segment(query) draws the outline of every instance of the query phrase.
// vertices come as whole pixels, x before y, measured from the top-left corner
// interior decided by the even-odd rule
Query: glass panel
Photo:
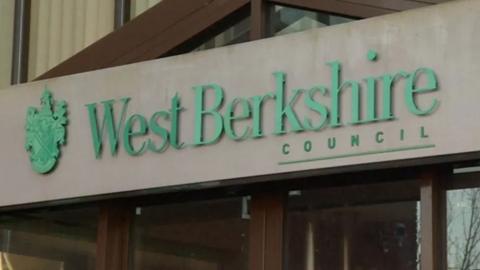
[[[31,6],[30,42],[29,61],[29,79],[31,80],[40,75],[112,31],[114,27],[114,0],[43,0],[41,1],[32,1]]]
[[[293,270],[312,270],[317,269],[340,270],[350,269],[355,270],[417,270],[419,262],[419,187],[415,181],[405,182],[374,184],[292,192],[288,200],[286,240],[286,269]]]
[[[134,249],[134,269],[139,270],[153,269],[186,270],[218,270],[222,269],[237,270],[246,270],[248,266],[248,233],[249,223],[245,198],[233,198],[219,200],[142,207],[137,208],[133,235]]]
[[[96,208],[83,208],[81,209],[51,210],[46,210],[31,212],[19,212],[0,215],[0,269],[39,270],[76,270],[95,269],[96,238],[98,213]]]
[[[158,3],[162,1],[163,0],[131,0],[130,13],[131,19],[132,19],[136,17],[148,9],[152,7]]]
[[[10,85],[11,77],[11,67],[13,51],[12,52],[13,42],[14,16],[14,12],[15,0],[1,0],[0,3],[0,89],[6,87]]]
[[[223,32],[212,38],[194,50],[197,51],[214,48],[235,44],[249,41],[250,17],[246,17],[240,21]]]
[[[354,19],[326,13],[311,11],[288,7],[277,5],[272,5],[269,10],[269,15],[268,36],[275,36],[292,33],[309,29],[339,24],[353,21]]]
[[[470,189],[453,190],[447,191],[447,229],[448,235],[447,239],[448,255],[448,269],[463,270],[473,270],[480,269],[480,188],[468,188]]]

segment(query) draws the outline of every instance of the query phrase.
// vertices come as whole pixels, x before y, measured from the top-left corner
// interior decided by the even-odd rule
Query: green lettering
[[[375,138],[376,142],[379,143],[383,143],[384,141],[384,132],[383,132],[380,131],[376,133]]]
[[[180,98],[177,93],[172,99],[171,104],[171,111],[170,109],[171,121],[170,133],[169,137],[171,146],[176,149],[180,149],[184,147],[184,143],[179,142],[179,130],[180,112],[185,108],[181,107],[180,100]]]
[[[95,103],[85,105],[88,111],[92,138],[95,155],[96,158],[100,158],[102,150],[102,148],[104,133],[107,132],[109,140],[110,146],[110,151],[112,156],[116,154],[117,150],[118,142],[118,134],[125,119],[127,109],[130,98],[126,97],[119,100],[122,102],[122,110],[120,116],[120,121],[115,124],[113,109],[114,100],[101,101],[104,109],[103,117],[103,121],[99,129],[97,114],[97,104]]]
[[[285,143],[282,147],[282,152],[284,155],[288,155],[290,152],[290,145],[286,143],[286,145]]]
[[[282,72],[274,72],[276,87],[275,125],[274,134],[280,135],[286,133],[284,125],[285,123],[285,118],[290,124],[291,130],[295,132],[303,131],[303,129],[292,107],[293,107],[299,95],[304,90],[300,89],[293,90],[293,95],[287,103],[285,103],[285,90],[286,74]]]
[[[332,138],[328,138],[328,148],[330,149],[334,149],[336,146],[336,138],[334,137],[330,137]]]
[[[274,100],[276,96],[274,93],[267,93],[266,95],[262,96],[255,96],[251,98],[252,100],[252,138],[260,138],[264,136],[264,134],[262,128],[262,119],[261,115],[263,102],[265,100],[272,99]]]
[[[246,138],[250,129],[246,126],[241,133],[241,135],[237,135],[234,129],[233,124],[234,120],[242,120],[247,119],[251,116],[250,106],[249,102],[245,99],[239,98],[235,98],[227,105],[226,112],[224,118],[225,134],[226,132],[227,136],[234,140],[241,140]],[[236,105],[240,105],[242,109],[241,114],[235,116],[235,109]]]
[[[421,129],[420,132],[421,139],[422,138],[428,138],[429,136],[427,133],[426,135],[425,128],[423,125],[420,129]]]
[[[308,140],[304,142],[304,151],[306,152],[310,152],[312,149],[312,142]]]
[[[360,86],[358,82],[354,81],[346,81],[341,84],[341,63],[337,61],[333,61],[328,63],[331,69],[331,90],[332,92],[330,126],[335,127],[341,126],[341,93],[342,89],[350,86],[352,91],[352,120],[350,124],[360,124]]]
[[[403,77],[404,78],[409,78],[410,74],[404,71],[401,71],[394,75],[388,74],[386,74],[382,77],[383,81],[383,112],[381,121],[382,120],[391,120],[395,119],[395,117],[392,108],[392,102],[393,104],[392,95],[392,89],[396,80]]]
[[[221,114],[217,111],[221,106],[223,102],[224,98],[224,91],[219,85],[215,84],[211,84],[209,85],[201,86],[197,86],[192,89],[195,91],[195,120],[194,143],[196,145],[205,145],[212,144],[218,141],[223,131],[223,118]],[[204,116],[208,115],[214,118],[215,127],[213,137],[208,140],[204,139],[204,129],[203,131],[204,123]],[[214,92],[215,100],[213,106],[209,109],[204,109],[205,103],[205,92],[208,90],[213,90]]]
[[[132,144],[132,137],[142,136],[146,134],[148,130],[147,120],[142,115],[134,114],[127,120],[123,134],[123,143],[126,151],[130,156],[135,156],[143,154],[146,150],[146,143],[143,141],[139,150],[135,150]],[[135,122],[139,122],[139,127],[137,131],[134,130]]]
[[[317,86],[310,89],[305,96],[305,100],[304,101],[307,107],[313,111],[317,112],[321,116],[318,122],[315,126],[309,118],[305,117],[303,125],[304,125],[305,129],[313,131],[317,131],[321,129],[327,121],[328,115],[328,108],[314,100],[314,96],[317,92],[324,96],[328,93],[328,89],[323,86]]]
[[[405,101],[410,112],[416,115],[429,115],[438,107],[439,103],[438,99],[433,99],[431,105],[426,109],[420,109],[415,100],[415,95],[422,93],[430,92],[438,90],[437,86],[438,86],[436,75],[432,69],[428,68],[418,68],[409,78],[406,85],[405,90]],[[426,86],[422,87],[416,87],[417,80],[423,73],[427,78],[427,82]]]
[[[356,135],[352,135],[351,138],[351,145],[352,147],[357,146],[359,146],[360,142],[360,138],[358,134]]]
[[[163,152],[168,148],[169,134],[168,130],[158,124],[158,119],[161,118],[168,120],[170,119],[171,113],[164,111],[158,111],[160,112],[155,112],[151,117],[149,122],[150,130],[161,138],[160,145],[156,146],[154,141],[151,139],[148,140],[148,148],[149,150],[154,152],[159,153]],[[172,116],[172,122],[173,120],[173,114]],[[171,137],[169,141],[172,141]],[[175,148],[178,149],[180,148]]]

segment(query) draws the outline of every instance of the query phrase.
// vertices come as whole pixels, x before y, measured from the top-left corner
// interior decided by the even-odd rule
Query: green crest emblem
[[[54,102],[51,92],[46,88],[41,98],[41,108],[29,107],[27,111],[26,128],[26,135],[25,148],[30,154],[30,160],[34,171],[44,174],[52,170],[55,166],[60,155],[60,145],[66,144],[66,131],[65,127],[67,123],[67,105],[65,101]]]

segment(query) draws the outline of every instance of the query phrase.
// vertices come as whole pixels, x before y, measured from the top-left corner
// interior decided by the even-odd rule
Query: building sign
[[[284,173],[294,176],[316,175],[331,167],[344,170],[368,164],[411,161],[480,152],[480,122],[476,117],[480,114],[478,80],[480,57],[477,49],[480,44],[480,28],[476,27],[480,6],[478,1],[459,1],[443,5],[222,48],[20,85],[0,91],[0,109],[2,113],[2,139],[0,143],[0,167],[2,175],[0,194],[0,206],[56,200],[123,192],[142,191],[181,185],[199,184],[212,186],[230,183],[233,178],[248,181],[281,178]]]
[[[142,155],[146,152],[163,153],[170,147],[179,150],[188,146],[196,147],[213,144],[219,141],[223,135],[231,140],[238,141],[263,138],[268,134],[279,136],[289,133],[310,132],[320,132],[324,129],[379,123],[387,121],[397,121],[398,117],[393,110],[393,89],[403,92],[403,104],[411,115],[418,116],[428,116],[438,108],[439,102],[436,97],[430,97],[431,102],[422,108],[417,102],[422,94],[439,90],[435,71],[425,66],[410,72],[402,70],[391,73],[369,76],[360,80],[341,80],[342,64],[338,61],[331,61],[326,64],[329,70],[330,78],[328,85],[319,83],[303,88],[286,89],[287,81],[287,74],[283,72],[273,72],[274,91],[250,97],[235,97],[228,100],[223,87],[215,83],[193,86],[192,90],[194,109],[183,108],[180,94],[176,93],[170,100],[170,107],[154,112],[150,117],[134,112],[127,114],[130,97],[124,97],[117,100],[111,99],[86,105],[88,112],[95,156],[99,158],[102,153],[103,146],[108,140],[111,156],[116,155],[120,140],[126,153],[132,156]],[[183,142],[179,136],[181,115],[189,112],[193,113],[193,141]],[[209,117],[212,122],[213,135],[205,136],[205,122]],[[264,105],[269,102],[273,104],[270,120],[264,116]],[[297,107],[307,108],[314,116],[302,116],[297,113]],[[370,50],[366,56],[372,63],[378,58],[377,52]],[[272,130],[263,130],[262,121],[274,122]],[[383,143],[384,132],[376,132],[375,137],[376,143]],[[358,135],[353,135],[351,141],[352,146],[360,146],[360,139]],[[287,156],[290,152],[289,144],[283,144],[281,153]],[[351,103],[342,105],[342,96],[351,95]],[[307,141],[304,146],[305,151],[310,152],[314,145]],[[349,106],[350,115],[343,115],[341,109],[345,106]],[[330,149],[334,149],[336,145],[336,138],[327,143]],[[238,122],[246,122],[244,127],[237,130],[234,125]],[[213,106],[205,106],[205,100],[210,97],[213,101]],[[99,106],[103,112],[103,118],[99,119],[97,113]],[[120,110],[114,111],[114,103],[119,103]],[[404,129],[400,135],[400,140],[405,140]],[[420,135],[427,138],[423,126]],[[132,143],[135,138],[139,141],[137,147]],[[166,121],[166,126],[159,125],[160,120]],[[157,139],[148,138],[151,132]],[[403,88],[395,87],[403,81]],[[423,76],[425,82],[417,83]],[[360,100],[363,95],[366,101]]]

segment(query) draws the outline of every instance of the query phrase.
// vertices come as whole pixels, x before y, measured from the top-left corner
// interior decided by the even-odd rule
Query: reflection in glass
[[[131,0],[130,9],[130,13],[131,19],[135,18],[136,17],[148,9],[152,7],[158,3],[162,1],[163,0]]]
[[[249,222],[243,197],[218,200],[164,205],[141,207],[137,208],[133,235],[134,269],[139,270],[155,269],[184,270],[218,270],[222,269],[237,270],[246,270],[248,266],[248,230]]]
[[[14,12],[15,0],[0,0],[0,89],[4,88],[10,85],[11,77],[12,50],[13,44],[13,32],[14,28],[13,24],[14,20]]]
[[[306,190],[293,193],[289,197],[287,214],[286,253],[286,270],[312,270],[317,269],[340,270],[417,270],[419,262],[419,196],[417,182],[397,182],[399,183],[377,184],[323,189],[319,190]]]
[[[448,235],[447,239],[448,253],[448,269],[457,270],[473,270],[480,269],[480,188],[473,188],[469,189],[453,190],[447,192],[447,229]]]
[[[353,21],[354,19],[326,13],[322,12],[318,12],[276,5],[271,5],[269,12],[269,27],[268,32],[269,36],[277,36],[296,32],[303,31],[308,29],[321,27],[339,24]]]
[[[194,51],[204,50],[214,48],[245,42],[249,41],[250,25],[250,17],[246,17],[227,29],[223,32],[210,39],[206,42],[198,47]]]
[[[13,270],[82,270],[95,269],[96,240],[98,213],[96,208],[80,209],[46,210],[31,212],[17,212],[0,215],[0,269]]]
[[[47,71],[58,64],[112,31],[114,26],[114,8],[115,0],[36,0],[31,3],[30,41],[29,52],[29,80],[33,79]]]

